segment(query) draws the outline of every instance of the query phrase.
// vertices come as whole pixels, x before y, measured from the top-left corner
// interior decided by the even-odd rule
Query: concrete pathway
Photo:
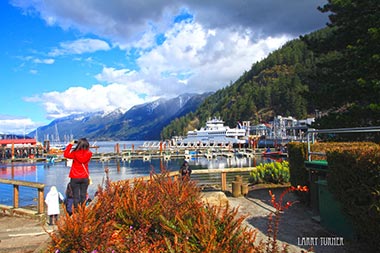
[[[324,229],[318,222],[312,220],[310,210],[306,206],[301,203],[296,203],[281,214],[281,220],[279,226],[278,239],[279,243],[288,245],[288,252],[303,252],[308,251],[312,245],[314,252],[329,253],[340,253],[365,252],[361,246],[344,238],[338,242],[343,242],[343,245],[322,245],[322,238],[340,238]],[[48,232],[53,231],[54,227],[45,225],[43,226],[39,220],[29,218],[4,216],[0,215],[0,253],[41,253],[50,239]],[[251,190],[245,197],[237,197],[227,196],[230,207],[235,208],[239,207],[239,215],[244,215],[246,224],[258,232],[258,240],[267,240],[266,234],[268,227],[268,215],[275,210],[271,204],[268,189]],[[295,194],[290,193],[284,201],[292,201],[296,200]],[[278,198],[283,189],[274,189],[273,191]]]
[[[0,215],[0,253],[27,253],[38,252],[37,249],[41,247],[50,238],[48,232],[52,231],[54,227],[48,226],[43,226],[39,220],[28,218],[22,217],[18,217],[4,216]]]
[[[283,245],[288,245],[288,252],[304,252],[308,250],[319,253],[342,253],[365,252],[360,245],[345,238],[331,233],[321,226],[321,224],[313,219],[310,209],[302,203],[298,202],[293,205],[283,212],[280,217],[278,236],[278,241]],[[258,231],[258,240],[267,240],[268,220],[269,214],[274,212],[275,210],[272,206],[268,188],[258,190],[250,190],[248,194],[244,197],[236,197],[228,196],[228,202],[232,208],[239,207],[239,214],[247,216],[245,220],[247,225]],[[288,201],[296,201],[298,197],[293,193],[288,193],[284,199],[284,204]],[[280,188],[276,189],[271,189],[278,199],[283,189]],[[326,245],[327,242],[334,242],[334,245]]]

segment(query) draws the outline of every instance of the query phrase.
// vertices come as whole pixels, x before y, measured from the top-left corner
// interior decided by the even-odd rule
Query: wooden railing
[[[202,175],[208,175],[215,174],[220,175],[220,181],[216,182],[220,187],[222,191],[228,191],[228,183],[233,180],[227,175],[240,174],[238,175],[245,174],[246,176],[243,175],[244,180],[248,181],[247,175],[251,171],[255,169],[255,167],[249,167],[247,168],[236,168],[214,169],[209,169],[193,170],[191,175],[192,179],[196,180],[200,184],[207,184],[207,182],[202,179]],[[44,213],[44,192],[45,184],[41,183],[31,182],[19,180],[5,179],[0,179],[0,183],[3,184],[13,185],[13,208],[19,208],[19,186],[24,186],[38,189],[37,204],[37,213],[40,214]],[[179,172],[175,171],[169,173],[169,176],[176,178],[180,177],[179,176]],[[144,180],[149,180],[151,176],[145,176],[138,178]]]
[[[256,169],[256,167],[247,167],[243,168],[236,168],[214,169],[208,169],[192,170],[191,177],[192,178],[200,183],[198,184],[202,184],[203,182],[202,178],[197,176],[216,174],[220,174],[220,181],[216,183],[221,186],[220,187],[222,191],[227,191],[228,189],[228,183],[233,180],[232,179],[228,180],[229,179],[228,174],[236,174],[243,173],[246,175],[244,178],[245,181],[248,181],[248,177],[247,174],[251,171]],[[179,172],[175,171],[169,173],[169,176],[176,178],[179,176]],[[138,178],[144,180],[149,180],[151,176],[146,176],[142,177]]]
[[[19,208],[19,186],[23,186],[28,187],[35,188],[38,190],[37,203],[37,213],[40,214],[44,213],[44,192],[45,184],[41,183],[31,182],[19,180],[5,179],[1,179],[0,177],[0,183],[3,184],[13,185],[13,208]]]

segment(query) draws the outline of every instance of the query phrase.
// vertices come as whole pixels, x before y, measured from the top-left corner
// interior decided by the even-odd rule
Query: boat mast
[[[55,124],[55,141],[58,143],[60,143],[60,138],[58,130],[57,124]]]

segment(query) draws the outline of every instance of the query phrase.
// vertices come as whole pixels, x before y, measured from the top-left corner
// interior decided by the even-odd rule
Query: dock
[[[121,149],[119,144],[116,143],[113,152],[98,152],[98,148],[93,152],[92,161],[107,162],[113,160],[125,162],[125,161],[138,160],[149,161],[153,159],[161,159],[165,160],[178,159],[187,159],[203,157],[210,159],[221,157],[231,158],[236,157],[243,157],[252,158],[256,155],[261,155],[264,150],[257,148],[241,148],[237,147],[233,148],[232,147],[223,145],[219,146],[200,146],[192,145],[188,146],[178,145],[171,146],[164,142],[147,142],[147,143],[136,148],[132,144],[132,148]],[[67,159],[63,157],[63,153],[57,154],[44,153],[38,156],[4,159],[0,161],[4,163],[10,163],[14,162],[21,163],[47,163],[66,162]]]
[[[224,147],[202,148],[193,148],[173,147],[175,148],[163,149],[155,148],[133,149],[124,149],[119,152],[103,153],[94,153],[91,159],[102,162],[106,162],[111,160],[128,161],[138,159],[145,161],[153,159],[161,159],[165,160],[176,159],[189,159],[193,158],[204,157],[208,159],[219,157],[225,157],[230,158],[238,156],[246,157],[251,158],[257,155],[261,155],[261,151],[247,148],[241,149],[229,149]]]

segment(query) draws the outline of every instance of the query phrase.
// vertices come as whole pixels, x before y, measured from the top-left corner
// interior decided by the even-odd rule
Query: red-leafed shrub
[[[123,181],[111,183],[104,189],[100,189],[97,197],[89,207],[81,207],[74,211],[72,216],[67,215],[60,219],[57,231],[51,235],[52,242],[46,252],[263,252],[264,247],[262,243],[256,241],[256,232],[243,225],[244,217],[237,217],[237,210],[223,207],[210,206],[202,202],[199,188],[190,180],[175,180],[165,173],[159,174],[152,174],[150,180],[145,181],[138,179],[131,181]]]

